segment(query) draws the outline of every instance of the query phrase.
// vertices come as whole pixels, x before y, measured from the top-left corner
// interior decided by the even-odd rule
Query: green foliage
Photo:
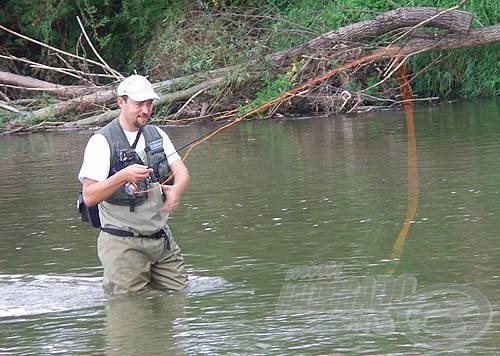
[[[266,76],[261,79],[262,88],[255,94],[255,99],[248,104],[240,108],[240,114],[244,114],[251,111],[272,100],[278,97],[287,91],[291,89],[295,84],[290,81],[290,77],[289,73],[284,73],[273,77],[269,76]]]
[[[12,122],[18,118],[20,116],[17,114],[12,112],[6,111],[2,111],[0,114],[0,131],[4,130],[5,126],[5,124]]]
[[[263,43],[252,33],[254,30],[243,14],[235,12],[224,13],[207,11],[203,13],[198,12],[192,13],[177,13],[173,12],[165,13],[162,23],[158,30],[142,50],[145,66],[149,69],[153,76],[171,77],[184,75],[196,72],[209,70],[230,65],[248,63],[251,58],[257,58],[261,55]]]
[[[28,0],[6,0],[0,11],[0,23],[13,30],[58,48],[75,53],[82,53],[82,48],[77,48],[81,31],[76,19],[78,15],[82,21],[86,31],[102,57],[117,69],[126,71],[132,67],[136,67],[136,60],[142,56],[136,54],[139,48],[149,37],[158,24],[167,8],[172,7],[169,1],[143,0],[78,0],[70,1],[48,0],[41,2],[35,2]],[[32,58],[37,60],[44,59],[46,64],[50,64],[47,49],[1,31],[0,36],[0,41],[9,52],[20,57]],[[87,56],[94,58],[87,46]]]
[[[418,96],[438,96],[444,98],[469,97],[486,97],[500,95],[500,62],[498,58],[498,54],[500,50],[500,45],[496,44],[488,46],[455,50],[451,53],[433,52],[419,55],[410,60],[410,68],[413,73],[417,73],[431,63],[433,63],[428,69],[418,75],[412,83],[413,92]],[[475,58],[482,60],[471,60]]]
[[[381,79],[379,75],[374,73],[372,73],[368,75],[364,84],[364,87],[365,91],[364,92],[369,95],[375,95],[377,94],[375,85],[380,82]]]

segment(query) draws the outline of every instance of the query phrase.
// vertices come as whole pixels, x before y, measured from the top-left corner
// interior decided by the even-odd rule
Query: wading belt
[[[157,232],[150,235],[138,235],[133,233],[133,232],[117,229],[111,228],[101,227],[101,230],[112,235],[122,237],[132,237],[147,238],[158,239],[167,236],[164,230],[162,229]]]
[[[164,244],[164,248],[169,251],[171,250],[171,246],[170,239],[166,233],[167,232],[163,229],[162,229],[157,232],[150,235],[137,235],[129,231],[111,228],[101,227],[100,229],[105,232],[115,236],[124,237],[133,237],[142,238],[159,239],[165,237]]]

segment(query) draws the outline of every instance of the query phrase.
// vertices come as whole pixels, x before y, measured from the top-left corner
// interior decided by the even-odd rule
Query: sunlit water
[[[499,101],[419,107],[415,110],[419,194],[417,211],[397,260],[391,260],[408,207],[406,122],[403,113],[386,112],[363,116],[283,121],[252,121],[229,129],[194,149],[186,162],[193,180],[170,224],[185,257],[191,279],[187,292],[143,297],[110,297],[100,289],[102,271],[96,255],[96,231],[80,222],[73,204],[79,187],[76,177],[84,145],[91,132],[62,132],[0,138],[0,253],[0,354],[345,354],[393,354],[454,352],[461,354],[493,354],[500,348],[499,295],[500,274],[498,233],[500,226],[500,105]],[[370,298],[355,298],[368,282],[400,277],[415,289],[408,298],[387,300],[388,289],[379,290],[377,303],[366,303]],[[166,128],[178,147],[209,130],[205,126]]]

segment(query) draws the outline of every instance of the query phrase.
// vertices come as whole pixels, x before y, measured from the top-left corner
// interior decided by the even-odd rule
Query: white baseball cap
[[[152,99],[159,99],[159,96],[155,92],[152,85],[146,77],[139,75],[131,75],[123,80],[118,86],[117,91],[118,96],[123,96],[125,95],[129,97],[133,100],[139,102]]]

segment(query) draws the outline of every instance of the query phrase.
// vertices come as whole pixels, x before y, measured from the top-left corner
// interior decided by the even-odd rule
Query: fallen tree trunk
[[[73,97],[78,96],[97,90],[103,90],[98,87],[71,86],[67,86],[56,84],[25,76],[19,75],[4,71],[0,71],[0,84],[16,86],[28,91],[43,91],[53,95],[65,97]]]
[[[78,109],[83,110],[90,107],[94,107],[97,105],[106,103],[115,97],[115,90],[113,89],[102,90],[100,91],[85,95],[62,102],[60,102],[32,112],[31,116],[39,120],[51,117],[56,117],[68,113],[69,111]]]
[[[201,90],[204,90],[211,87],[218,87],[223,85],[226,83],[226,79],[222,77],[218,78],[212,79],[191,87],[185,90],[179,91],[174,93],[161,96],[160,99],[155,102],[155,107],[160,107],[169,103],[187,99]],[[120,108],[115,110],[111,110],[104,113],[87,118],[72,122],[65,123],[63,126],[66,128],[102,125],[112,120],[118,116],[120,112]]]
[[[369,20],[357,23],[337,29],[322,35],[302,45],[273,54],[266,56],[268,60],[279,62],[288,60],[292,57],[296,57],[306,52],[311,53],[326,48],[330,48],[334,45],[341,43],[350,44],[368,39],[372,39],[399,29],[418,26],[424,24],[427,26],[441,28],[453,32],[463,32],[468,30],[473,17],[473,15],[467,12],[442,8],[416,7],[412,8],[401,8],[387,12]]]
[[[110,89],[103,89],[101,86],[101,91],[71,99],[67,101],[54,104],[32,112],[32,118],[40,120],[63,115],[73,110],[84,109],[90,107],[102,106],[112,100],[116,97],[115,86]],[[216,70],[158,82],[153,84],[156,91],[161,92],[167,91],[180,83],[198,80],[205,78],[216,78],[221,75],[226,74],[237,69],[233,66]],[[186,97],[182,90],[181,92],[164,95],[156,103],[156,107],[161,107],[166,103],[178,100],[182,100]],[[95,122],[98,123],[104,123],[107,117],[114,117],[109,111],[88,119],[79,120],[82,124]],[[197,88],[198,84],[192,87]]]
[[[445,50],[462,48],[490,44],[495,43],[500,41],[500,25],[496,25],[472,30],[465,32],[438,34],[430,38],[416,38],[410,39],[407,43],[400,47],[400,55],[413,55],[417,53],[434,50]]]

